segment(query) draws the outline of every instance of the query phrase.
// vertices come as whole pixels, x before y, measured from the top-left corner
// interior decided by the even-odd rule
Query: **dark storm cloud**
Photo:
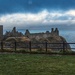
[[[0,14],[6,13],[10,13],[21,12],[35,12],[35,13],[40,11],[41,10],[45,9],[52,10],[63,10],[74,9],[75,7],[75,0],[0,0]]]

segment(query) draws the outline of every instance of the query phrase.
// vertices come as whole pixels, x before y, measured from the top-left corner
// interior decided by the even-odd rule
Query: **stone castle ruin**
[[[53,36],[59,36],[59,31],[57,27],[54,31],[54,28],[51,29],[51,32],[47,31],[44,33],[45,32],[39,33],[30,33],[28,29],[25,31],[25,34],[21,33],[23,32],[19,32],[15,29],[17,28],[15,27],[11,30],[13,31],[6,31],[5,35],[4,33],[4,38],[13,37],[22,37],[35,38],[37,39],[50,37]],[[2,31],[2,33],[3,33],[3,32]]]
[[[59,36],[59,31],[57,27],[54,31],[54,27],[53,29],[52,27],[51,32],[47,31],[44,33],[30,33],[29,30],[26,30],[25,35],[26,37],[31,38],[37,38],[35,39],[45,38],[53,36]]]
[[[12,37],[22,37],[24,35],[22,33],[17,31],[15,26],[12,30],[13,31],[6,31],[6,33],[4,35],[5,38]]]
[[[59,35],[59,31],[58,28],[53,29],[55,28],[51,28],[51,32],[48,31],[40,33],[29,33],[31,32],[27,29],[25,32],[25,34],[21,33],[23,32],[19,32],[15,29],[17,28],[15,27],[10,31],[6,31],[6,32],[3,36],[3,27],[1,24],[0,29],[0,42],[1,40],[6,41],[7,41],[11,40],[9,41],[13,40],[17,42],[30,42],[30,41],[34,43],[40,43],[44,42],[51,43],[63,43],[63,42],[67,43],[68,42],[64,39],[66,38],[63,38],[63,37]],[[63,45],[59,44],[55,44],[57,45],[49,45],[48,48],[53,47],[57,47],[57,48],[61,47],[62,49]],[[36,44],[38,45],[33,45],[32,48],[36,47],[34,48],[38,47],[36,46],[43,48],[45,47],[42,45],[40,45]],[[66,47],[64,48],[69,48],[69,50],[71,50],[70,47],[70,45],[68,44],[64,46]],[[24,44],[20,44],[19,46],[24,46],[22,45],[26,46]]]

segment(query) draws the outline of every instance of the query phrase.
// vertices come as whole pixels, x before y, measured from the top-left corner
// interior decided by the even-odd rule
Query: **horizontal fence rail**
[[[39,42],[35,43],[30,41],[31,42],[15,42],[17,41],[12,42],[14,41],[10,42],[1,41],[0,44],[0,51],[3,52],[16,52],[29,53],[33,53],[31,52],[36,53],[53,53],[51,52],[55,53],[59,53],[59,52],[64,54],[65,53],[69,50],[75,49],[73,46],[71,49],[70,45],[75,45],[75,43],[64,43],[66,42],[58,43],[50,43],[46,42],[40,43]]]

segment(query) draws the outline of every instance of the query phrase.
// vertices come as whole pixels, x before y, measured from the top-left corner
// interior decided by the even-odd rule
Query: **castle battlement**
[[[59,32],[58,28],[55,28],[55,31],[54,28],[51,28],[51,33],[52,35],[56,35],[59,36]]]

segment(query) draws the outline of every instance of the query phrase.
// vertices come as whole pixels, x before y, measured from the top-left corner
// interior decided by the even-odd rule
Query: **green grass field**
[[[71,56],[67,55],[69,56],[64,55],[66,56],[62,56],[60,55],[61,56],[55,55],[54,56],[52,55],[53,56],[49,55],[41,54],[43,55],[37,54],[0,54],[0,75],[75,75],[75,56]]]

